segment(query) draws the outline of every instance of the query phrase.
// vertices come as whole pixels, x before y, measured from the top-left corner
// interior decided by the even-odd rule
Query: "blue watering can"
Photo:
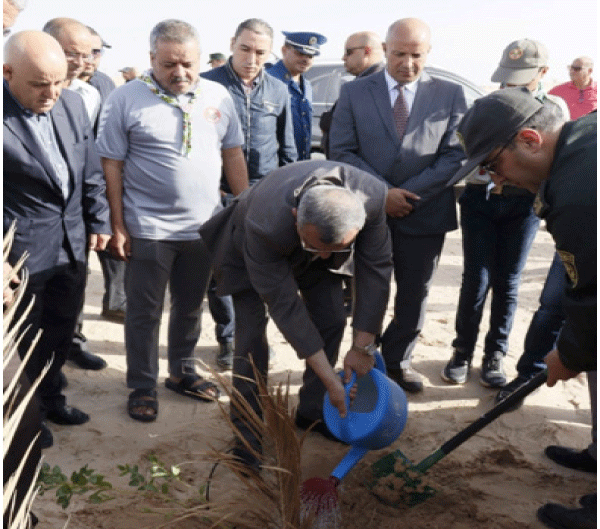
[[[323,410],[324,421],[332,434],[342,441],[351,445],[351,449],[330,475],[341,481],[369,450],[381,449],[393,443],[404,429],[407,418],[407,400],[404,392],[400,386],[387,377],[385,365],[382,354],[375,352],[375,368],[358,380],[356,397],[350,406],[348,393],[358,377],[353,373],[351,381],[345,385],[348,414],[342,420],[337,409],[331,404],[328,393],[325,394]]]

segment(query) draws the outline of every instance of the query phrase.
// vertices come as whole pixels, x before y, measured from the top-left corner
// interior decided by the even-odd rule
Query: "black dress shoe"
[[[217,356],[216,362],[219,367],[224,370],[231,370],[233,366],[233,358],[234,354],[233,343],[229,342],[225,342],[223,343],[219,343],[219,352]]]
[[[593,473],[597,473],[597,462],[589,453],[586,449],[582,450],[576,450],[571,448],[553,445],[546,447],[545,452],[546,456],[553,461],[562,466],[573,469],[586,472]]]
[[[91,370],[100,370],[106,367],[107,365],[106,361],[100,357],[76,347],[72,347],[69,352],[68,361],[70,362],[80,369]]]
[[[316,432],[320,434],[329,440],[333,441],[347,445],[344,441],[342,441],[333,435],[328,429],[324,421],[317,421],[308,418],[296,413],[295,419],[295,423],[298,428],[305,430],[315,424],[315,425],[311,430],[311,432]]]
[[[596,510],[597,504],[597,493],[591,493],[583,496],[579,499],[579,502],[582,507],[590,508],[591,509]]]
[[[262,448],[260,442],[253,440],[250,441],[253,451],[250,451],[240,439],[236,438],[233,448],[230,451],[233,456],[237,459],[237,461],[246,467],[250,472],[258,474],[260,472],[262,465],[261,461],[257,455],[258,454],[262,455]],[[248,476],[248,474],[243,472],[244,475]]]
[[[76,408],[66,405],[62,407],[50,410],[47,413],[47,419],[57,424],[64,425],[78,425],[86,423],[90,418],[88,414]]]
[[[417,393],[423,391],[423,384],[421,375],[410,367],[406,368],[400,368],[396,369],[392,368],[387,368],[387,376],[394,381],[407,392],[412,393]]]
[[[549,503],[541,507],[537,512],[537,518],[545,525],[553,529],[597,529],[597,519],[596,510],[584,507],[582,508],[568,508],[558,504],[553,503]]]
[[[53,436],[50,430],[43,421],[40,426],[40,437],[39,435],[41,449],[45,449],[50,448],[53,444]]]
[[[125,319],[125,310],[121,309],[116,309],[102,308],[101,316],[105,319],[119,323],[124,323]]]

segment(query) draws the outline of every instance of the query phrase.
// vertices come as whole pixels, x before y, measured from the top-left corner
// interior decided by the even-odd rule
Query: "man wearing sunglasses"
[[[390,235],[387,228],[385,209],[386,185],[373,176],[349,165],[325,161],[303,161],[277,169],[263,178],[224,210],[203,225],[200,234],[215,258],[213,263],[218,295],[232,294],[235,309],[236,327],[233,384],[242,397],[260,414],[250,356],[262,378],[268,375],[267,312],[296,353],[307,364],[300,392],[295,424],[303,430],[321,420],[324,394],[328,390],[332,402],[343,416],[347,412],[341,379],[334,372],[346,321],[342,276],[335,273],[353,254],[355,271],[354,278],[353,343],[344,360],[345,378],[347,383],[353,370],[361,377],[373,367],[374,336],[379,333],[388,301],[392,266]],[[260,467],[261,442],[232,406],[232,420],[252,447],[251,452],[239,441],[233,453],[245,464],[256,469]],[[333,438],[323,422],[318,422],[313,429],[328,438]]]
[[[462,136],[468,159],[455,178],[463,178],[479,165],[489,168],[493,161],[492,178],[496,185],[510,184],[537,193],[535,211],[545,220],[568,277],[563,299],[563,307],[566,319],[555,347],[545,358],[548,371],[548,386],[553,387],[558,380],[568,380],[583,371],[593,372],[597,369],[596,345],[597,305],[596,297],[597,265],[597,114],[593,113],[564,125],[548,103],[543,104],[521,90],[514,88],[495,92],[476,101],[458,126],[458,133]],[[538,511],[538,518],[549,527],[596,527],[596,498],[592,504],[573,510],[556,504],[547,504]],[[588,378],[591,392],[592,418],[596,417],[595,380],[594,376]]]
[[[597,83],[593,80],[591,76],[593,69],[593,62],[591,58],[583,56],[576,58],[568,68],[571,81],[554,87],[549,93],[560,97],[565,100],[569,108],[572,119],[576,119],[597,109]]]

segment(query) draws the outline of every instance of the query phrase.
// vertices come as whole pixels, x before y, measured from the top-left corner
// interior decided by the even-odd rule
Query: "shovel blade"
[[[399,450],[395,450],[377,461],[372,466],[372,480],[365,485],[382,503],[389,505],[405,504],[411,506],[419,504],[436,494],[435,489],[424,482],[425,474],[417,467]]]

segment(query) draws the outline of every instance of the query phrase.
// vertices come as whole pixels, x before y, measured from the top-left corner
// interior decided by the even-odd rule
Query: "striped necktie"
[[[394,122],[399,139],[402,141],[406,129],[408,118],[408,110],[405,98],[404,98],[402,85],[398,84],[396,88],[399,92],[394,104],[393,109]]]

